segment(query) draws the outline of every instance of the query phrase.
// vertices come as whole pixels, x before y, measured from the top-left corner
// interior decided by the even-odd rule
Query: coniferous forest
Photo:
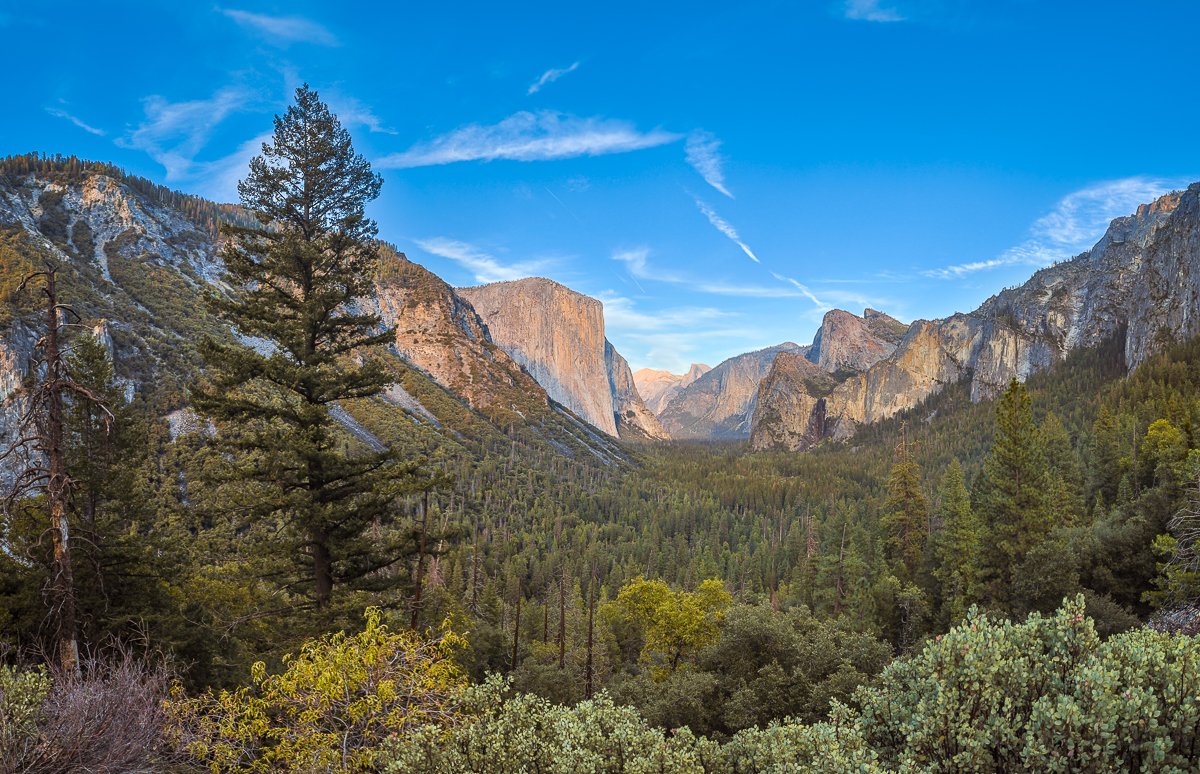
[[[11,185],[36,173],[64,184],[101,174],[221,240],[221,277],[196,301],[111,259],[106,271],[141,290],[134,300],[90,295],[90,266],[54,256],[56,202],[45,201],[44,245],[10,222],[0,234],[3,324],[30,334],[35,361],[11,403],[0,552],[0,772],[125,771],[550,772],[1195,771],[1200,753],[1200,644],[1191,636],[1200,577],[1200,339],[1171,341],[1130,372],[1121,334],[1002,388],[995,398],[972,401],[969,380],[949,385],[913,408],[805,452],[751,452],[744,443],[616,443],[567,456],[546,424],[491,421],[388,351],[394,332],[362,299],[407,265],[364,212],[384,184],[318,93],[302,86],[238,184],[239,206],[218,206],[74,157],[10,156],[0,170]],[[185,306],[190,345],[158,360],[152,387],[130,391],[94,321],[107,316],[146,321]],[[440,419],[436,426],[391,409],[382,396],[397,382]]]

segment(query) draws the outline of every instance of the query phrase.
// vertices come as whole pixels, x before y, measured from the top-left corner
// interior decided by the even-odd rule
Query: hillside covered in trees
[[[545,400],[480,411],[390,349],[392,331],[363,299],[378,281],[413,272],[363,213],[382,183],[314,91],[303,87],[241,185],[241,206],[214,205],[76,158],[9,157],[0,170],[13,186],[35,175],[65,182],[103,175],[208,233],[221,228],[220,285],[147,253],[141,270],[116,248],[102,269],[89,262],[84,236],[49,195],[35,240],[20,222],[1,226],[3,322],[34,359],[6,414],[8,498],[0,541],[0,772],[180,766],[222,771],[832,771],[1191,770],[1197,759],[1196,647],[1190,636],[1150,630],[1200,597],[1200,340],[1175,342],[1128,374],[1121,336],[1073,354],[988,401],[971,402],[969,377],[904,413],[806,453],[751,452],[742,444],[618,444]]]

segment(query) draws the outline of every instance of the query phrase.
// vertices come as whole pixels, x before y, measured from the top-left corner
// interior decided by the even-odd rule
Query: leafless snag
[[[71,378],[63,350],[63,335],[66,329],[79,326],[79,316],[68,306],[57,301],[57,269],[48,262],[45,269],[26,276],[19,285],[18,292],[24,292],[36,280],[42,280],[41,294],[45,297],[45,332],[36,344],[30,370],[30,385],[22,391],[25,407],[17,427],[17,438],[0,457],[0,464],[16,464],[16,472],[5,505],[10,510],[20,498],[40,491],[46,496],[53,549],[53,563],[48,586],[51,618],[57,620],[57,655],[59,668],[64,675],[80,676],[76,602],[71,556],[70,524],[68,514],[72,485],[66,462],[64,443],[64,395],[71,395],[99,406],[104,414],[106,426],[110,429],[113,416],[100,396]]]

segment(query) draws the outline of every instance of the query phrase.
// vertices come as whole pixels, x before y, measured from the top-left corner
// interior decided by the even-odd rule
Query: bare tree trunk
[[[46,274],[47,311],[46,316],[47,332],[45,342],[47,408],[46,421],[46,449],[49,477],[47,486],[54,558],[52,587],[59,616],[58,641],[58,657],[63,673],[79,677],[80,671],[77,632],[76,602],[70,548],[70,532],[67,512],[70,486],[64,453],[64,441],[62,384],[65,377],[58,340],[59,312],[57,301],[55,272],[51,271]]]

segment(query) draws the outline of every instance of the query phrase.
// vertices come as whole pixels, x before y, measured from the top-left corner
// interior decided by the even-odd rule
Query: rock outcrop
[[[824,315],[821,326],[814,339],[807,357],[826,371],[831,373],[864,371],[894,352],[897,344],[909,326],[881,312],[868,308],[861,317],[840,309],[831,310]]]
[[[809,349],[790,342],[785,343],[727,359],[678,392],[658,417],[664,428],[673,439],[711,440],[741,440],[749,437],[759,384],[765,379],[778,353],[789,352],[805,355]]]
[[[639,393],[648,409],[657,416],[663,412],[670,401],[683,389],[711,370],[710,366],[703,364],[692,364],[684,374],[675,374],[669,371],[644,368],[633,373],[633,378]]]
[[[553,399],[608,435],[618,437],[621,423],[633,436],[663,438],[662,430],[641,401],[625,361],[616,354],[605,337],[603,306],[601,302],[545,278],[528,278],[456,290],[458,294],[469,301],[483,321],[492,340],[503,349],[537,381]]]
[[[991,398],[1013,377],[1022,379],[1059,361],[1075,348],[1095,345],[1114,335],[1123,335],[1126,366],[1132,369],[1167,343],[1200,334],[1200,184],[1194,184],[1185,191],[1169,194],[1125,217],[1114,219],[1102,239],[1090,250],[1070,260],[1038,271],[1025,283],[989,298],[976,311],[939,320],[918,320],[911,325],[892,354],[837,386],[813,412],[821,411],[822,438],[848,438],[859,425],[884,419],[913,406],[952,383],[969,378],[972,400]],[[811,419],[796,415],[797,400],[779,389],[764,397],[753,443],[758,449],[778,445],[801,450],[813,444]]]
[[[824,399],[837,384],[835,376],[798,353],[781,352],[775,359],[768,374],[760,384],[757,392],[750,436],[752,449],[761,450],[777,447],[792,448],[808,447],[820,441],[824,432]]]
[[[386,326],[395,327],[395,349],[408,361],[425,372],[442,386],[466,400],[471,407],[502,423],[548,409],[547,394],[531,376],[489,337],[488,330],[470,303],[461,297],[445,282],[428,270],[389,249],[384,252],[373,304]]]
[[[628,363],[606,339],[605,344],[605,360],[609,383],[614,405],[614,418],[619,437],[634,440],[668,440],[669,437],[656,417],[643,402]]]
[[[58,264],[62,295],[110,351],[118,378],[132,391],[156,394],[176,403],[205,367],[197,346],[207,335],[232,340],[237,334],[202,302],[202,293],[223,289],[217,224],[224,219],[247,225],[250,216],[242,209],[176,193],[102,165],[37,163],[38,170],[0,175],[0,277],[19,277],[47,259]],[[558,407],[529,373],[492,340],[472,305],[434,275],[386,246],[375,292],[358,302],[362,312],[376,313],[397,330],[391,347],[380,355],[397,381],[371,404],[333,406],[333,417],[368,447],[376,448],[396,429],[420,424],[421,444],[433,444],[433,434],[460,450],[463,444],[508,443],[608,465],[621,464],[626,457],[620,447],[569,412]],[[7,297],[0,299],[0,445],[22,409],[16,391],[25,378],[39,320],[36,312]],[[173,433],[184,432],[191,412],[183,405],[167,415]],[[600,380],[607,394],[608,382],[602,329],[596,347]],[[610,399],[607,421],[616,424]]]

